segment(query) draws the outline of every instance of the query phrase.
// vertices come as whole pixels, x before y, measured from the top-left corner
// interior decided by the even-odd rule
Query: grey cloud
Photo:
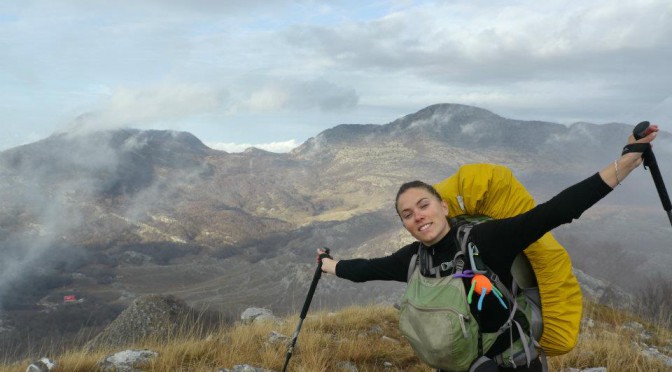
[[[105,224],[106,219],[114,218],[125,219],[127,224],[134,224],[147,218],[154,207],[165,201],[167,195],[177,192],[199,178],[206,169],[199,163],[179,165],[173,177],[158,177],[143,159],[137,160],[138,155],[147,150],[146,133],[129,131],[125,132],[97,132],[85,137],[77,135],[59,134],[36,143],[2,152],[0,158],[0,175],[4,181],[0,186],[0,199],[5,203],[0,210],[0,273],[0,298],[10,283],[27,275],[35,275],[35,267],[39,266],[40,272],[48,272],[52,267],[35,264],[46,260],[54,264],[59,261],[68,261],[69,257],[53,256],[58,247],[67,247],[70,254],[86,254],[83,250],[71,244],[73,235],[80,234],[88,228],[87,224]],[[103,197],[111,197],[121,193],[127,201],[121,209],[105,210],[91,204],[91,200]],[[173,136],[181,135],[174,132],[168,132]]]
[[[573,12],[542,14],[535,14],[523,7],[492,8],[483,12],[476,6],[466,11],[469,24],[458,19],[464,7],[434,6],[405,13],[398,13],[373,22],[350,23],[332,27],[318,26],[296,26],[283,34],[289,43],[314,52],[330,60],[336,65],[372,70],[380,69],[394,71],[405,70],[422,77],[451,81],[488,82],[556,78],[560,73],[565,75],[595,73],[616,75],[643,70],[650,73],[652,68],[661,72],[665,62],[660,59],[647,59],[648,53],[671,49],[672,11],[665,1],[650,3],[648,7],[630,8],[608,2],[590,6],[584,6]],[[634,10],[634,17],[628,18]]]
[[[354,88],[341,86],[324,80],[313,80],[307,81],[283,79],[260,82],[260,86],[254,88],[242,102],[241,106],[249,110],[258,111],[291,110],[307,110],[316,109],[326,112],[338,112],[352,109],[358,104],[359,98]]]
[[[354,88],[343,87],[326,81],[319,80],[317,81],[303,82],[295,85],[292,89],[294,100],[291,105],[300,108],[306,108],[317,107],[324,111],[339,111],[353,108],[357,105],[359,98]]]
[[[0,246],[3,258],[0,262],[0,296],[5,289],[8,283],[33,272],[35,264],[56,246],[66,241],[71,234],[75,233],[83,220],[80,206],[75,200],[92,196],[109,185],[103,180],[86,175],[113,173],[118,166],[118,159],[109,148],[98,143],[79,143],[75,140],[58,142],[61,146],[56,146],[53,138],[37,142],[38,149],[17,148],[3,152],[0,161],[0,173],[5,181],[5,189],[0,188],[0,198],[5,204],[0,214],[2,230],[0,237]],[[40,267],[41,272],[49,271],[51,267]],[[27,151],[31,153],[30,157],[26,156]],[[53,260],[66,258],[60,257]]]
[[[570,9],[557,1],[534,7],[512,4],[502,7],[488,7],[461,2],[412,8],[409,12],[391,14],[375,21],[353,22],[331,26],[294,26],[283,33],[285,42],[306,54],[325,60],[334,71],[356,71],[370,77],[398,79],[402,89],[412,87],[409,82],[416,80],[416,87],[429,83],[439,101],[423,101],[416,104],[429,104],[447,100],[480,106],[516,117],[565,121],[592,120],[599,122],[614,120],[634,121],[652,111],[662,119],[672,115],[671,109],[665,104],[672,81],[668,65],[672,57],[672,9],[666,0],[638,4],[627,4],[604,1],[578,4]]]
[[[169,14],[210,14],[217,13],[217,16],[231,16],[238,15],[242,13],[251,13],[257,11],[261,8],[266,10],[270,10],[296,3],[304,3],[307,1],[287,0],[272,1],[264,0],[228,0],[224,1],[218,0],[149,0],[127,1],[118,1],[111,5],[110,2],[103,0],[69,0],[62,1],[55,5],[51,2],[45,1],[36,1],[35,4],[53,6],[63,9],[73,8],[79,10],[87,10],[93,12],[105,10],[127,11],[140,12],[148,12],[149,15],[159,16]]]
[[[130,127],[149,128],[159,123],[165,128],[174,122],[221,108],[226,105],[229,93],[210,86],[182,83],[174,83],[134,88],[119,88],[113,91],[105,102],[101,103],[98,108],[86,114],[81,115],[64,131],[70,133],[88,133],[92,131]]]

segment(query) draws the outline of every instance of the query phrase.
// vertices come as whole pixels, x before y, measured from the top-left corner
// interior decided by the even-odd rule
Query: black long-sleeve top
[[[532,209],[515,217],[487,221],[474,226],[471,233],[471,238],[478,248],[483,261],[494,273],[498,275],[504,284],[510,287],[512,279],[510,271],[514,258],[529,245],[557,226],[579,218],[582,213],[608,194],[613,189],[603,181],[598,173],[564,190],[548,201],[538,205]],[[390,280],[406,282],[411,258],[418,250],[419,243],[415,242],[403,247],[391,255],[379,258],[342,260],[337,263],[336,273],[338,277],[357,282],[363,282],[373,280]],[[502,308],[494,296],[486,296],[482,310],[479,315],[481,332],[495,332],[508,318],[508,311]],[[428,249],[434,262],[451,262],[457,250],[455,235],[457,230],[452,228],[443,239]],[[471,309],[473,314],[477,313],[475,300]]]

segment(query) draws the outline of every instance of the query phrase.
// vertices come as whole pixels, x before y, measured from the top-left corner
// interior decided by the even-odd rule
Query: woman
[[[642,163],[642,153],[657,136],[658,127],[654,125],[648,128],[645,137],[636,141],[631,135],[621,157],[594,175],[564,190],[548,201],[522,214],[511,218],[487,221],[472,227],[471,238],[480,251],[480,256],[489,269],[496,274],[507,287],[511,287],[512,279],[510,269],[516,255],[553,228],[579,218],[582,213],[605,196],[625,179],[630,173]],[[420,181],[414,181],[402,185],[397,194],[395,206],[403,225],[417,241],[403,247],[391,255],[385,257],[370,259],[335,260],[327,257],[322,259],[322,271],[356,282],[375,280],[391,280],[407,282],[409,263],[421,244],[428,248],[434,262],[447,262],[452,260],[457,250],[455,235],[456,228],[452,230],[447,218],[448,207],[433,187]],[[499,304],[496,296],[486,296],[481,311],[476,309],[476,300],[469,306],[473,315],[478,313],[480,332],[496,332],[509,318],[509,311]],[[508,332],[501,335],[485,353],[488,358],[502,353],[512,344]],[[542,371],[542,362],[537,357],[529,366],[517,367],[515,371]],[[500,367],[491,361],[478,367],[477,372],[514,370]]]

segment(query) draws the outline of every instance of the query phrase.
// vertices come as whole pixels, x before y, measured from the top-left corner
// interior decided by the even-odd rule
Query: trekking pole
[[[286,372],[286,370],[289,360],[291,357],[295,346],[297,341],[298,335],[302,326],[303,322],[306,317],[309,308],[318,282],[321,277],[322,271],[322,259],[326,257],[327,258],[331,258],[329,248],[324,247],[324,253],[319,255],[318,264],[305,301],[300,315],[300,319],[295,331],[291,342],[287,352],[285,361],[283,367],[282,372]]]
[[[662,204],[664,210],[666,211],[671,224],[672,224],[672,204],[669,197],[654,154],[650,146],[643,154],[644,164],[644,168],[649,168],[652,177]],[[634,128],[633,133],[634,137],[638,140],[646,136],[650,123],[646,121],[641,122]]]

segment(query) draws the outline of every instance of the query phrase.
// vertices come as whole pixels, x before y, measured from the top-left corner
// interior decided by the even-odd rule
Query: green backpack
[[[451,226],[457,229],[458,251],[451,262],[444,262],[434,266],[426,247],[419,243],[418,254],[413,256],[409,269],[407,290],[402,298],[400,309],[400,330],[422,361],[435,368],[452,371],[470,371],[489,359],[484,355],[499,336],[505,332],[512,333],[515,326],[521,336],[503,353],[493,358],[500,366],[507,367],[521,366],[529,363],[539,356],[537,340],[542,336],[541,311],[538,293],[518,293],[515,283],[511,291],[503,285],[494,273],[490,272],[480,260],[477,248],[469,238],[470,232],[474,225],[488,218],[486,217],[462,217],[461,221],[451,220]],[[481,333],[477,322],[470,310],[467,289],[461,276],[477,273],[487,276],[501,296],[502,305],[510,310],[509,320],[497,331],[492,333]]]

